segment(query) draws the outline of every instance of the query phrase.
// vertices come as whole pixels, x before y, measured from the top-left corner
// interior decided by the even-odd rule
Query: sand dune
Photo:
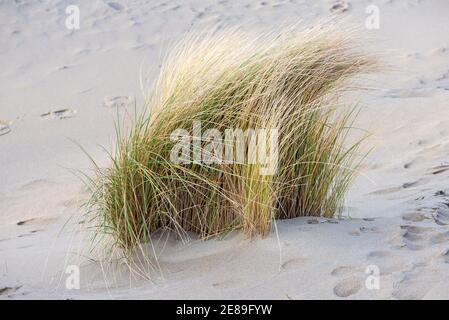
[[[448,2],[444,0],[318,1],[293,0],[237,1],[176,0],[80,1],[80,30],[70,30],[65,27],[67,0],[51,0],[40,2],[17,0],[0,2],[0,236],[0,299],[71,298],[202,299],[449,299],[449,183],[449,38]],[[270,29],[282,23],[308,22],[331,15],[360,26],[370,40],[369,49],[382,55],[390,68],[371,77],[368,90],[347,98],[363,102],[357,126],[372,133],[363,146],[373,148],[346,200],[346,208],[342,219],[302,218],[277,222],[278,233],[272,232],[267,238],[250,241],[237,233],[203,242],[192,238],[185,244],[166,234],[156,239],[160,270],[151,273],[151,281],[129,277],[129,269],[119,261],[111,264],[100,261],[101,256],[89,251],[85,217],[80,206],[88,195],[73,171],[89,169],[90,163],[77,144],[81,145],[102,165],[107,165],[107,156],[99,145],[110,149],[115,137],[113,119],[131,112],[143,102],[139,78],[141,72],[144,85],[151,84],[160,66],[161,58],[171,43],[193,27],[240,24],[247,29]],[[375,4],[380,10],[380,29],[365,29],[366,7]],[[66,288],[71,265],[80,267],[80,289]]]

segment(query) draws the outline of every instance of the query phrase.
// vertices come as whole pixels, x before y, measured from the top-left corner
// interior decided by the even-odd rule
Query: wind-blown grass
[[[343,28],[338,30],[320,26],[302,31],[295,28],[254,37],[237,30],[228,30],[207,34],[192,34],[178,44],[163,62],[158,80],[149,95],[147,111],[135,120],[129,133],[119,133],[115,152],[111,156],[111,167],[104,169],[97,168],[97,175],[92,181],[92,197],[88,203],[99,221],[99,231],[112,235],[116,245],[126,251],[148,241],[157,230],[167,228],[175,231],[181,236],[188,232],[194,232],[205,238],[239,228],[248,236],[265,235],[271,230],[273,220],[307,216],[333,217],[340,212],[345,194],[355,174],[358,165],[357,152],[360,141],[350,144],[345,141],[355,116],[354,108],[340,108],[339,98],[353,76],[371,70],[376,63],[352,42],[353,32]],[[190,131],[195,121],[201,121],[202,131],[216,127],[222,133],[226,128],[253,129],[277,128],[279,132],[277,170],[274,175],[261,175],[261,164],[235,163],[207,164],[203,163],[177,164],[170,160],[170,153],[175,144],[169,137],[175,130],[182,128]]]

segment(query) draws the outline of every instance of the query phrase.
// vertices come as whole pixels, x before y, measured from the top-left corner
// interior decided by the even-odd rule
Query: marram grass
[[[190,231],[206,238],[239,228],[247,236],[265,235],[270,231],[274,220],[306,216],[332,217],[340,212],[345,194],[355,174],[358,164],[357,151],[360,141],[350,144],[345,140],[354,119],[354,108],[338,108],[340,95],[347,87],[349,79],[372,69],[375,64],[351,39],[355,33],[346,29],[319,26],[302,31],[293,28],[254,37],[237,30],[225,30],[208,34],[192,34],[179,43],[163,62],[159,77],[147,101],[146,112],[135,120],[128,133],[119,132],[116,149],[111,156],[111,166],[105,169],[97,168],[97,176],[91,180],[92,194],[89,204],[99,221],[99,233],[110,234],[118,247],[127,251],[149,240],[158,229],[171,229],[181,236]],[[271,175],[262,175],[262,164],[243,162],[227,162],[207,164],[203,162],[175,163],[169,157],[176,143],[169,136],[178,129],[192,130],[195,123],[201,123],[202,132],[213,128],[223,132],[228,128],[249,129],[278,129],[278,153],[276,171]],[[207,141],[200,141],[200,146],[205,148]]]

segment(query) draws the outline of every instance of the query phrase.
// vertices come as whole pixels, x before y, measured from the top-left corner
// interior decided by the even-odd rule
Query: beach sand
[[[80,29],[66,29],[66,8],[72,2],[60,0],[36,1],[0,1],[0,299],[317,299],[449,299],[449,4],[446,0],[320,1],[291,0],[239,1],[173,0],[75,1],[80,10]],[[87,172],[92,166],[80,146],[96,159],[101,166],[109,165],[107,155],[101,147],[111,150],[115,139],[114,120],[134,113],[143,101],[140,79],[145,87],[153,81],[159,69],[162,58],[172,44],[192,28],[242,25],[248,29],[267,29],[298,22],[307,23],[331,16],[361,26],[361,36],[370,39],[367,49],[382,56],[389,69],[370,76],[368,88],[349,98],[359,102],[362,108],[356,125],[371,133],[363,148],[373,148],[348,195],[342,219],[300,218],[276,222],[277,231],[262,239],[247,240],[238,231],[219,239],[180,242],[169,235],[162,235],[156,245],[160,270],[151,274],[151,281],[130,275],[127,267],[120,262],[109,264],[90,251],[82,204],[89,196],[76,174],[79,170]],[[365,25],[369,4],[379,8],[380,29],[368,29]],[[73,266],[79,267],[80,289],[67,286]]]

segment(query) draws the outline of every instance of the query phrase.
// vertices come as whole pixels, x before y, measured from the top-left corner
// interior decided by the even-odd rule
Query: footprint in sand
[[[40,117],[46,119],[65,119],[74,117],[77,111],[69,108],[64,108],[66,109],[62,109],[46,112],[48,113],[41,114]]]
[[[425,296],[438,280],[439,276],[438,273],[432,272],[429,270],[426,271],[427,267],[426,263],[415,263],[409,271],[404,272],[403,276],[401,280],[393,284],[394,290],[392,296],[397,299],[404,300],[412,300],[423,299]]]
[[[117,96],[115,97],[107,97],[103,100],[103,104],[105,107],[112,108],[125,108],[133,104],[134,102],[134,98],[130,96]]]
[[[410,225],[403,225],[402,224],[401,229],[406,230],[406,233],[403,235],[406,236],[406,234],[422,235],[432,231],[434,229],[432,228],[426,227],[422,227]]]
[[[418,212],[412,212],[410,213],[406,213],[402,215],[402,219],[405,221],[416,222],[420,222],[426,219],[430,219],[423,214]]]
[[[361,290],[362,286],[362,279],[357,277],[351,276],[337,283],[333,290],[334,294],[339,297],[348,297],[355,294]]]
[[[5,121],[0,120],[0,136],[7,134],[11,131],[10,127],[10,123]]]
[[[12,287],[8,287],[8,286],[0,288],[0,297],[1,295],[5,295],[9,296],[14,293],[22,287],[21,284],[20,286]]]
[[[447,232],[439,233],[432,236],[429,240],[430,243],[433,244],[449,243],[449,231]]]

